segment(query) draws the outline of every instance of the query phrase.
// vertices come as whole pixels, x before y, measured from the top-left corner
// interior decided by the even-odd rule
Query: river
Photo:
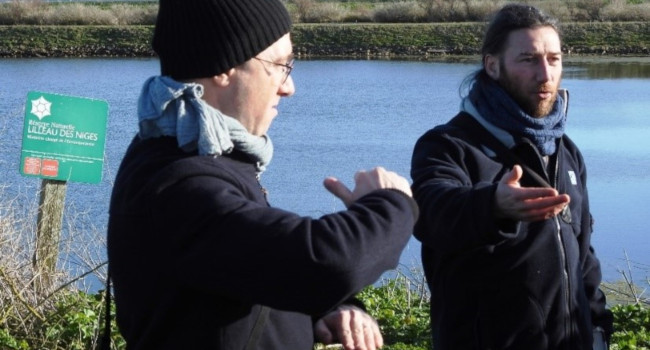
[[[351,185],[354,171],[381,165],[408,177],[412,148],[418,137],[430,128],[449,119],[457,112],[459,104],[459,84],[465,76],[477,68],[475,62],[457,63],[405,61],[315,60],[297,61],[293,76],[297,89],[295,96],[281,101],[280,112],[269,133],[275,145],[274,159],[261,180],[269,191],[272,205],[314,217],[343,209],[343,205],[322,188],[322,179],[331,174]],[[650,275],[650,243],[645,218],[650,207],[650,60],[567,60],[562,87],[569,89],[571,96],[567,132],[582,150],[588,167],[590,198],[595,222],[593,244],[602,264],[605,280],[612,281],[621,279],[620,270],[628,271],[627,255],[635,280],[642,281]],[[110,104],[103,181],[99,184],[67,183],[66,220],[81,226],[81,231],[95,230],[97,238],[81,238],[96,255],[96,261],[103,260],[105,247],[102,243],[112,180],[128,143],[136,131],[135,104],[142,82],[148,77],[158,73],[158,61],[154,59],[0,59],[0,148],[0,175],[6,188],[0,192],[3,200],[12,199],[20,209],[33,210],[40,184],[40,179],[22,177],[18,172],[26,96],[29,91],[40,91],[106,100]],[[403,254],[402,264],[408,267],[419,267],[419,243],[413,239]]]

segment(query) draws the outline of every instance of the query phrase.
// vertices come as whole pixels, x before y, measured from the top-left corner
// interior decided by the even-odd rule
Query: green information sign
[[[102,177],[108,108],[107,101],[32,91],[27,94],[21,155],[20,173],[24,175],[56,180],[92,183],[99,183]]]

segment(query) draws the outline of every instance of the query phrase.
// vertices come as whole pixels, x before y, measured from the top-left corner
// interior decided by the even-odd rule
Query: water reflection
[[[589,79],[623,79],[627,78],[644,79],[650,78],[650,62],[611,62],[589,63],[570,63],[565,63],[564,78]]]

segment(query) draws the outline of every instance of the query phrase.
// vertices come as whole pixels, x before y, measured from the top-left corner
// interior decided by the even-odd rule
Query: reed
[[[492,12],[510,1],[504,0],[433,0],[357,1],[283,0],[295,23],[356,23],[363,22],[386,23],[468,22],[485,21]],[[157,13],[157,1],[94,2],[86,1],[48,2],[41,0],[13,0],[9,2],[0,4],[0,25],[14,25],[18,24],[37,25],[154,25]],[[528,0],[524,0],[547,11],[563,22],[650,21],[650,0],[644,0]]]

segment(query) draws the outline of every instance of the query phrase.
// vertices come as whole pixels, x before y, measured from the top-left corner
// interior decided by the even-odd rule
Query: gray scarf
[[[218,156],[231,153],[235,149],[248,155],[256,164],[258,173],[262,173],[270,162],[273,152],[273,147],[270,139],[267,135],[257,136],[250,134],[239,121],[222,113],[209,105],[201,98],[203,94],[203,86],[195,83],[182,83],[165,76],[155,76],[148,79],[144,84],[138,103],[139,133],[140,137],[144,139],[166,136],[176,137],[179,147],[188,152],[198,150],[198,155],[207,155]]]

